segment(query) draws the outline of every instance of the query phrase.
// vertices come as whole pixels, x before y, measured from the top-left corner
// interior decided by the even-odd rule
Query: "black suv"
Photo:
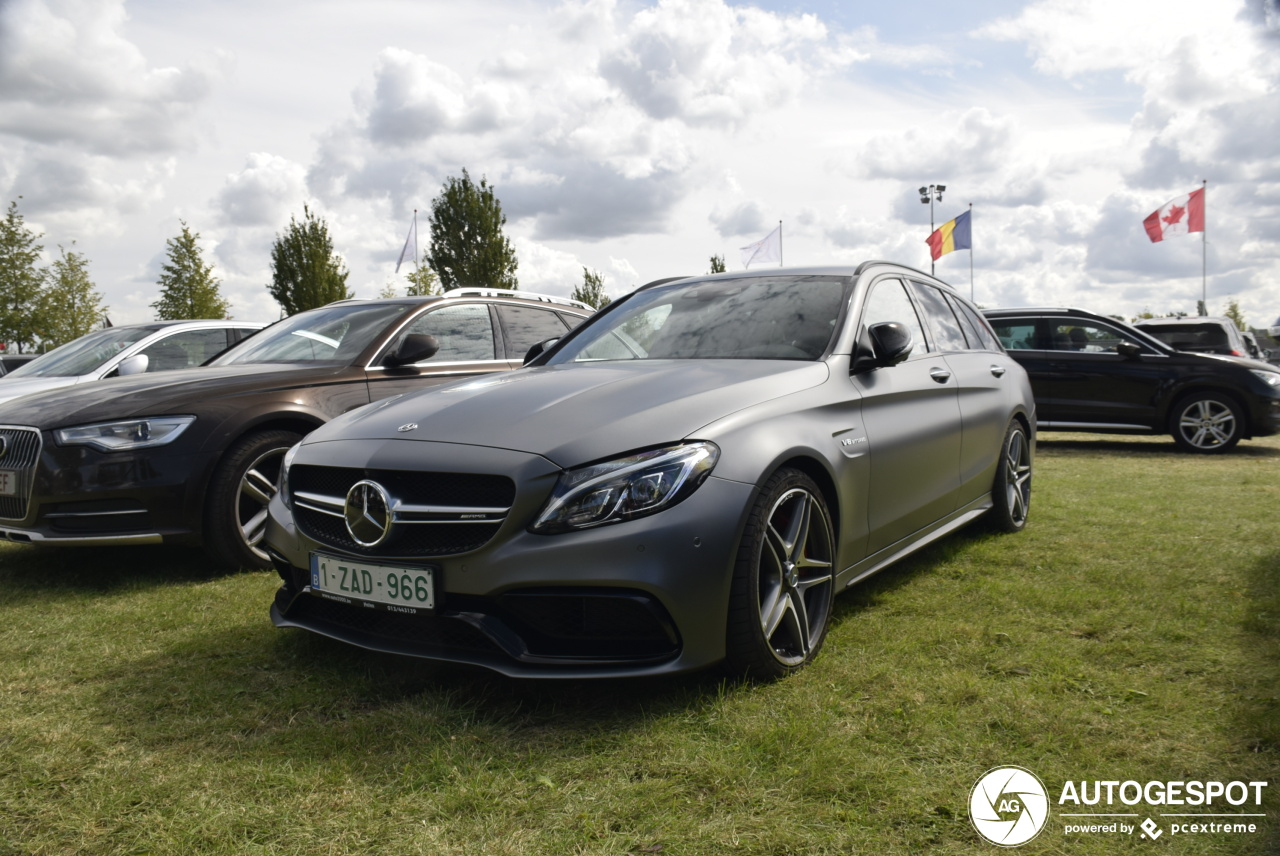
[[[1216,454],[1232,448],[1240,439],[1280,432],[1280,372],[1267,363],[1232,357],[1182,352],[1119,320],[1072,308],[988,309],[985,314],[1010,355],[1027,370],[1034,390],[1039,428],[1046,430],[1170,434],[1183,450]]]

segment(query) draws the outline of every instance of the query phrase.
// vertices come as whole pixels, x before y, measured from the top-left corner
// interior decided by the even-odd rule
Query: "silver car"
[[[511,373],[463,381],[363,407],[316,430],[286,455],[281,492],[272,500],[265,544],[283,583],[270,610],[277,626],[300,628],[374,650],[480,665],[514,676],[575,677],[671,673],[725,662],[733,672],[769,680],[809,663],[824,643],[835,595],[909,553],[981,517],[1003,532],[1023,529],[1030,499],[1035,419],[1028,376],[1006,353],[979,312],[948,286],[918,271],[880,261],[853,268],[782,269],[655,282],[616,302]]]
[[[262,328],[266,323],[223,320],[197,320],[193,321],[165,321],[134,325],[109,327],[90,333],[19,366],[0,378],[0,403],[28,394],[114,377],[198,366],[213,356]]]

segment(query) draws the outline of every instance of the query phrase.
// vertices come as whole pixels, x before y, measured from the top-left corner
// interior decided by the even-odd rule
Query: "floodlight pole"
[[[935,185],[923,186],[919,188],[920,202],[929,204],[930,212],[930,236],[935,231],[934,220],[934,201],[942,201],[942,194],[946,189],[946,185]],[[931,252],[931,275],[936,275],[936,262],[932,257],[932,250]]]

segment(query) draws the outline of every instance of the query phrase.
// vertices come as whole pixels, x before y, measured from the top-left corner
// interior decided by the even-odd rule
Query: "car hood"
[[[82,379],[77,376],[65,377],[21,377],[0,379],[0,404],[21,396],[74,385]]]
[[[307,444],[338,440],[416,440],[493,447],[541,455],[561,467],[569,467],[642,448],[686,439],[709,423],[740,410],[823,383],[830,374],[825,363],[758,360],[651,360],[553,366],[524,369],[426,390],[361,409],[331,422],[308,437]],[[417,428],[399,430],[413,423]]]
[[[201,402],[235,395],[322,384],[349,369],[345,366],[273,365],[198,367],[102,380],[62,389],[32,394],[0,405],[0,424],[27,425],[47,429],[139,416],[190,413],[197,409]]]

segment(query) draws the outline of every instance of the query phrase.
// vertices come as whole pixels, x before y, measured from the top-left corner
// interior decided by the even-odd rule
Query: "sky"
[[[84,254],[114,324],[152,320],[166,244],[186,223],[195,231],[237,319],[273,321],[281,313],[268,291],[271,243],[306,207],[326,219],[357,298],[408,284],[395,268],[416,210],[424,254],[430,205],[449,176],[486,177],[502,203],[523,289],[567,296],[590,267],[615,297],[656,278],[705,273],[713,254],[742,270],[741,249],[781,225],[786,266],[848,264],[883,258],[929,271],[928,232],[972,207],[974,247],[939,258],[936,274],[984,306],[1069,305],[1115,315],[1194,313],[1203,288],[1212,315],[1234,299],[1254,327],[1273,324],[1280,307],[1280,0],[1007,0],[868,2],[861,0],[656,0],[470,0],[466,4],[415,0],[252,0],[0,0],[0,204],[14,201],[53,259],[59,245]],[[1171,198],[1207,187],[1207,232],[1150,243],[1141,221]],[[922,205],[918,187],[945,185],[942,201]]]

